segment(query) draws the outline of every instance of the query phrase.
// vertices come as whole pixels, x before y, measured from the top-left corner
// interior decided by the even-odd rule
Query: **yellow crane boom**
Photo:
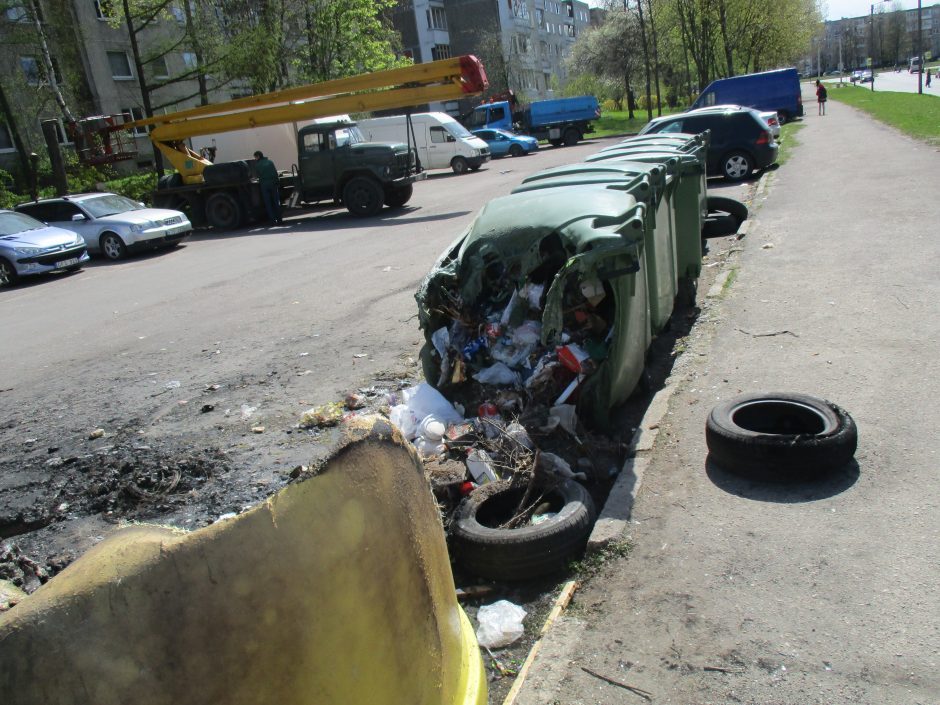
[[[190,137],[286,123],[341,114],[403,108],[427,102],[453,100],[480,94],[489,86],[483,66],[475,56],[465,55],[423,64],[328,81],[132,121],[118,120],[116,116],[98,116],[77,121],[69,127],[81,160],[91,164],[111,163],[136,156],[136,150],[126,149],[115,133],[140,127],[151,127],[150,139],[183,177],[184,184],[202,182],[202,170],[211,163],[188,148],[184,140]]]

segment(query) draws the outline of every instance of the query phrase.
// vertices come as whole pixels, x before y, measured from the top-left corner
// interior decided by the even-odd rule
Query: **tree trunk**
[[[647,112],[648,120],[652,120],[653,116],[652,110],[651,81],[651,76],[649,50],[646,36],[644,16],[642,6],[643,0],[637,0],[637,6],[641,37],[641,42],[644,61],[645,83],[645,92],[647,103]]]
[[[192,14],[192,6],[187,0],[182,3],[185,15],[187,37],[192,43],[196,59],[198,71],[196,78],[197,78],[200,101],[200,105],[205,106],[209,104],[206,76],[201,69],[204,65],[204,52],[198,38],[198,33],[194,24]]]
[[[65,120],[70,123],[74,122],[74,118],[60,90],[44,29],[43,30],[39,6],[37,0],[29,0],[29,9],[32,16],[39,43],[40,52],[47,76],[52,94]]]
[[[145,77],[137,37],[137,31],[133,24],[133,20],[128,0],[122,0],[122,6],[125,22],[128,32],[138,83],[140,90],[145,117],[153,117],[150,96],[150,90]],[[162,175],[164,167],[162,154],[157,147],[153,144],[154,165],[155,171],[158,178]]]
[[[658,42],[656,30],[656,25],[654,20],[652,0],[647,0],[648,4],[648,12],[651,34],[651,40],[653,59],[654,82],[656,86],[657,104],[657,115],[662,116],[662,101],[660,97],[660,81],[658,51]]]
[[[727,12],[724,0],[718,0],[720,30],[724,49],[726,64],[727,76],[731,77],[735,75],[734,69],[733,54],[731,43],[728,33],[727,20]]]
[[[0,113],[4,117],[4,122],[9,132],[16,151],[22,174],[23,181],[17,185],[22,191],[32,183],[35,176],[33,172],[33,167],[28,157],[25,144],[22,139],[17,125],[15,117],[10,105],[7,100],[2,83],[0,83]]]

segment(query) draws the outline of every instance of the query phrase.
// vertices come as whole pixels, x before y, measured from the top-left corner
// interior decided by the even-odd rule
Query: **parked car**
[[[538,140],[532,136],[516,134],[502,129],[481,129],[472,131],[474,135],[486,142],[493,157],[502,157],[507,155],[515,157],[526,155],[538,149]]]
[[[873,74],[871,70],[866,70],[861,72],[859,80],[862,83],[868,83],[873,81]]]
[[[73,271],[81,268],[89,258],[86,245],[82,237],[75,232],[47,225],[25,214],[7,210],[0,210],[0,287],[13,285],[20,276],[60,271]]]
[[[920,73],[922,68],[922,64],[919,57],[914,57],[909,60],[909,73]]]
[[[132,251],[175,246],[192,231],[192,225],[185,214],[176,210],[148,208],[143,204],[113,193],[88,193],[41,200],[18,205],[16,209],[48,224],[70,229],[80,233],[91,253],[99,253],[111,260],[119,260]]]
[[[850,75],[850,81],[854,83],[860,81],[862,77],[863,71],[859,70],[854,70]]]
[[[732,182],[745,179],[756,169],[764,169],[777,161],[778,147],[768,126],[753,109],[739,107],[716,111],[706,111],[695,113],[683,113],[657,118],[646,125],[639,134],[675,133],[679,132],[695,134],[709,130],[711,134],[706,160],[706,167],[709,175],[721,175]]]
[[[804,115],[798,72],[793,68],[787,68],[714,80],[701,92],[689,109],[731,104],[741,105],[764,111],[772,110],[778,113],[782,123]]]
[[[781,128],[778,114],[774,111],[763,111],[736,105],[719,105],[705,108],[699,108],[687,111],[687,113],[720,112],[727,109],[742,109],[751,110],[759,116],[769,127],[774,138],[779,138]]]

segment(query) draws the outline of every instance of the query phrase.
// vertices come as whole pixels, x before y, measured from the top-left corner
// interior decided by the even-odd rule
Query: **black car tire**
[[[381,211],[384,201],[384,194],[378,182],[371,178],[363,176],[358,176],[351,179],[345,186],[343,190],[343,202],[348,211],[356,216],[367,217],[376,215]]]
[[[747,178],[752,172],[754,167],[753,160],[748,154],[742,151],[735,151],[729,153],[722,158],[721,163],[721,172],[725,179],[730,181],[737,182]]]
[[[849,414],[831,402],[804,394],[784,393],[758,393],[742,395],[717,405],[711,411],[706,422],[706,439],[710,459],[718,466],[732,473],[767,482],[797,482],[815,478],[828,471],[842,467],[851,461],[857,447],[857,427]]]
[[[563,145],[563,140],[561,139],[553,139],[549,140],[550,144],[555,147],[559,147]]]
[[[101,254],[107,259],[114,261],[122,259],[127,256],[127,248],[123,240],[116,233],[110,232],[104,232],[99,239],[99,245]]]
[[[385,193],[385,205],[391,208],[398,208],[404,206],[411,198],[413,194],[413,184],[408,184],[404,186],[396,188],[388,188]]]
[[[565,131],[564,136],[564,142],[565,146],[574,146],[578,143],[581,138],[581,134],[578,130],[573,128],[570,128]]]
[[[735,218],[729,215],[711,215],[703,221],[701,236],[706,239],[731,235],[736,233],[740,224]]]
[[[785,124],[790,121],[790,115],[788,111],[779,110],[778,113],[778,119],[781,126]]]
[[[470,171],[474,172],[478,171],[481,167],[481,165],[477,165],[475,166],[470,166]]]
[[[511,157],[519,157],[525,155],[525,151],[519,144],[515,144],[510,147],[508,152]]]
[[[730,216],[735,219],[738,225],[747,219],[748,215],[748,209],[746,205],[735,199],[717,196],[707,196],[707,208],[709,217],[715,216],[726,215]]]
[[[244,217],[241,204],[229,192],[221,191],[210,195],[205,206],[206,218],[210,226],[217,229],[224,230],[237,228],[243,223]]]
[[[15,285],[18,279],[18,275],[14,266],[9,262],[6,259],[0,258],[0,288]]]
[[[479,577],[507,581],[532,579],[564,570],[570,561],[578,557],[583,550],[595,519],[594,503],[586,489],[573,480],[567,480],[547,491],[546,495],[558,509],[558,514],[538,524],[514,529],[493,528],[485,524],[496,523],[489,518],[504,510],[510,513],[521,497],[525,488],[511,489],[507,481],[487,484],[473,491],[458,508],[451,531],[451,540],[458,565]]]
[[[451,163],[451,167],[454,173],[459,175],[466,173],[469,169],[469,164],[465,158],[457,156],[453,159]]]

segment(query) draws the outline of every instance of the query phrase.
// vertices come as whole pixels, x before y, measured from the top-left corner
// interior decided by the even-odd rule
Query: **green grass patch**
[[[723,299],[728,293],[735,282],[737,278],[738,274],[738,267],[732,267],[722,287],[721,295]]]
[[[940,146],[940,97],[931,95],[911,93],[871,91],[868,87],[845,86],[841,88],[833,88],[828,91],[829,98],[859,109],[868,113],[878,120],[892,126],[913,137],[924,140],[932,145]]]
[[[777,163],[780,166],[784,165],[792,155],[794,149],[800,143],[796,136],[805,127],[805,123],[801,122],[790,122],[781,126],[781,131]]]
[[[635,110],[632,121],[628,116],[628,111],[604,111],[599,119],[593,121],[595,132],[591,133],[590,137],[603,137],[626,134],[635,134],[648,123],[646,110]],[[664,110],[662,115],[672,114],[681,110]],[[653,114],[654,118],[658,116],[654,109]]]
[[[597,551],[587,554],[579,561],[572,562],[570,567],[580,581],[595,576],[608,561],[629,555],[633,548],[633,544],[627,540],[619,540],[611,543]]]

